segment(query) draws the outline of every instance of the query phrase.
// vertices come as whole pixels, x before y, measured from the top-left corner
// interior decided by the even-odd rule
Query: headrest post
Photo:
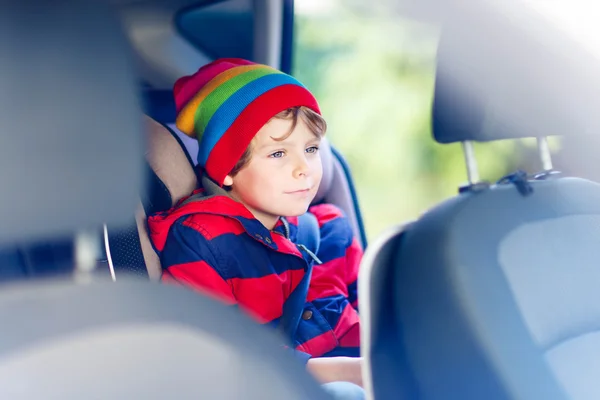
[[[473,144],[470,140],[461,142],[466,165],[467,169],[467,174],[470,185],[475,184],[479,182],[479,176],[477,162],[474,151]]]
[[[538,151],[542,165],[543,171],[549,171],[553,170],[553,168],[551,156],[551,152],[549,146],[547,137],[537,137],[537,143]]]
[[[114,266],[110,249],[109,237],[108,234],[107,225],[103,223],[103,235],[104,241],[105,251],[107,262],[111,276],[112,281],[116,281],[116,277],[114,269]]]

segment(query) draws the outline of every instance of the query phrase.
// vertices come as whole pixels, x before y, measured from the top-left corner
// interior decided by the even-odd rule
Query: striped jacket
[[[297,231],[297,217],[286,218],[287,224],[280,221],[272,231],[268,230],[241,204],[225,196],[211,196],[149,217],[148,223],[151,239],[160,257],[163,268],[163,281],[185,284],[230,305],[237,305],[260,323],[276,327],[281,316],[283,303],[302,279],[309,257],[294,244]],[[321,240],[317,256],[323,264],[314,265],[306,303],[295,339],[296,349],[312,356],[357,355],[359,344],[359,318],[357,310],[357,273],[362,251],[347,220],[336,206],[325,204],[311,207],[309,211],[315,215],[319,223]]]

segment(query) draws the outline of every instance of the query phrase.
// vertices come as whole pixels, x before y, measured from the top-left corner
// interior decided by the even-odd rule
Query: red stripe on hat
[[[197,94],[199,90],[220,73],[237,66],[256,64],[250,61],[238,58],[223,58],[214,61],[201,67],[197,72],[191,75],[182,77],[175,82],[173,92],[175,100],[177,113]]]
[[[257,132],[274,116],[278,113],[292,107],[305,106],[320,114],[320,110],[317,102],[313,95],[304,87],[289,84],[280,86],[268,91],[257,98],[245,108],[216,144],[211,152],[205,165],[205,169],[209,176],[222,186],[224,179],[233,168],[244,152]]]

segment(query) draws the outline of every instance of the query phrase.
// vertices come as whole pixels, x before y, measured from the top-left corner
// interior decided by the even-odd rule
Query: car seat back
[[[129,47],[115,20],[105,35],[92,35],[99,30],[106,13],[86,19],[88,26],[66,14],[59,14],[54,9],[67,7],[64,0],[56,4],[37,2],[32,9],[29,1],[6,3],[0,17],[0,33],[4,39],[0,43],[2,74],[0,81],[0,130],[3,136],[0,151],[0,167],[5,173],[0,174],[0,221],[0,243],[9,244],[51,236],[70,235],[74,228],[92,229],[102,220],[119,225],[136,202],[136,190],[142,179],[141,124],[130,116],[138,113],[134,74],[127,57],[115,58],[116,53],[126,53]],[[98,60],[79,56],[88,48],[97,49],[98,57],[112,61],[113,69],[95,67]],[[80,101],[84,94],[105,104],[100,114],[92,101]],[[113,92],[113,87],[123,87],[118,98]],[[69,34],[77,30],[83,33],[79,36]],[[42,18],[47,12],[54,20]],[[94,134],[84,135],[93,127]]]
[[[275,345],[280,340],[274,333],[250,320],[234,309],[181,288],[122,279],[116,281],[75,286],[70,282],[51,282],[6,288],[0,291],[0,316],[5,324],[0,335],[0,398],[56,398],[67,399],[100,398],[257,399],[328,399],[326,395],[294,357]]]
[[[595,299],[600,283],[600,269],[597,265],[600,245],[600,185],[582,179],[565,178],[530,183],[533,192],[525,198],[513,184],[500,185],[475,193],[465,193],[431,210],[415,223],[374,248],[378,260],[370,265],[370,316],[366,319],[372,326],[368,343],[375,394],[405,391],[405,398],[439,399],[452,392],[461,398],[530,399],[592,398],[600,395],[591,365],[600,357],[596,330],[600,323],[600,310]],[[382,254],[383,246],[393,247]]]
[[[435,139],[442,143],[462,142],[470,184],[460,189],[460,194],[433,208],[407,227],[395,230],[368,250],[361,268],[360,290],[363,349],[370,372],[367,385],[376,398],[397,394],[400,398],[443,399],[448,397],[466,399],[582,399],[600,397],[594,365],[600,357],[600,307],[596,299],[600,286],[600,184],[582,179],[563,177],[553,170],[547,142],[535,119],[524,121],[525,111],[515,106],[521,99],[509,97],[520,90],[505,76],[493,76],[494,82],[483,82],[488,91],[479,94],[480,85],[468,86],[460,78],[487,76],[490,57],[486,56],[482,66],[473,64],[479,49],[470,42],[479,40],[470,33],[464,35],[470,57],[459,57],[447,48],[448,41],[443,38],[439,48],[436,87],[433,112],[433,131]],[[536,136],[543,172],[531,175],[519,170],[492,184],[479,180],[471,141],[485,141]],[[531,105],[535,115],[544,111],[560,130],[574,116],[553,97]],[[589,115],[586,123],[596,131],[600,125],[597,117]],[[528,43],[536,56],[547,55],[538,44]],[[522,73],[518,68],[502,68],[509,78]],[[507,90],[492,91],[505,78]]]

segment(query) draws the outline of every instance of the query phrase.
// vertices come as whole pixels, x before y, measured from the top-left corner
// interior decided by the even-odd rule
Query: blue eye
[[[319,149],[319,147],[317,146],[312,146],[306,149],[306,151],[307,153],[312,154],[317,153]]]
[[[269,157],[274,158],[280,158],[284,156],[284,152],[282,151],[278,151],[276,152],[275,152],[269,155]]]

